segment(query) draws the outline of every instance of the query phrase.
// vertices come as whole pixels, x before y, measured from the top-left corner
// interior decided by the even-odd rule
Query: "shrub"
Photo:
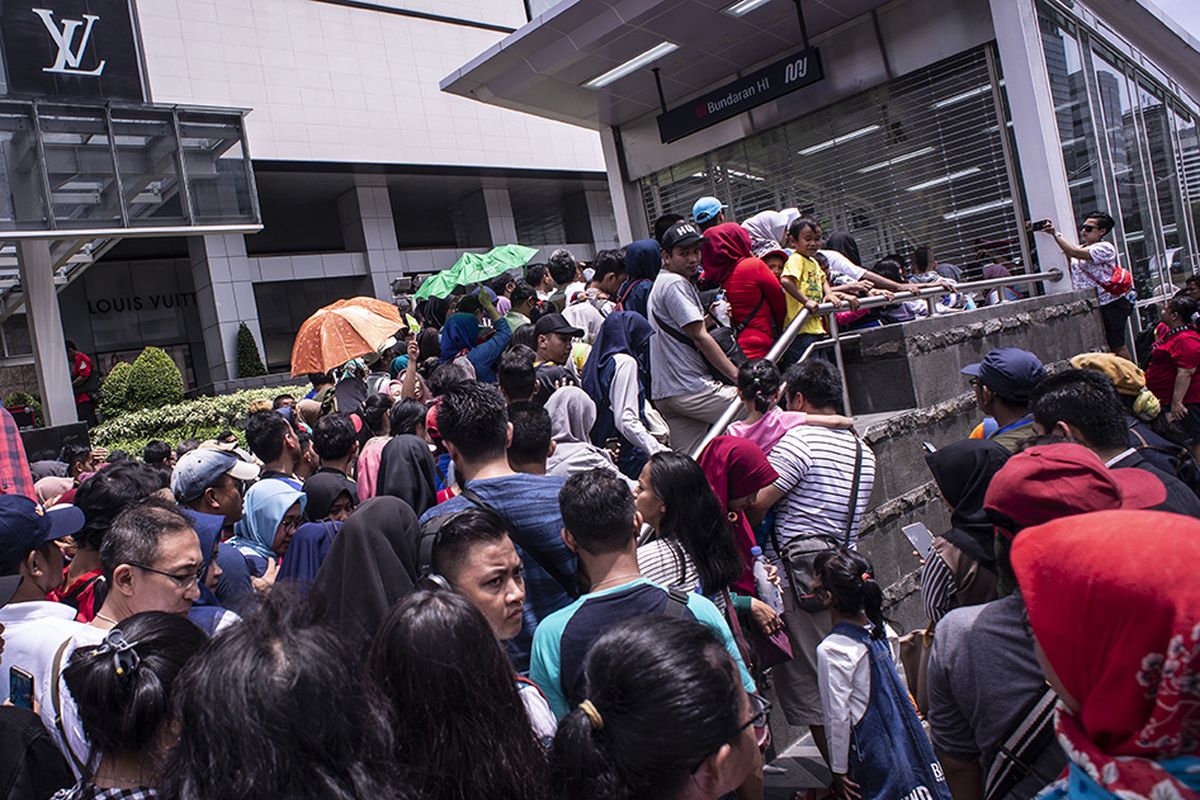
[[[178,367],[165,351],[156,347],[146,347],[133,363],[128,380],[125,398],[125,407],[129,410],[152,409],[179,403],[184,398],[184,382]]]
[[[16,390],[3,399],[3,405],[8,408],[28,407],[32,409],[34,418],[34,424],[40,426],[44,424],[41,401],[38,395]]]
[[[114,419],[107,419],[91,432],[94,445],[136,453],[141,453],[147,442],[153,439],[162,439],[173,445],[184,439],[191,438],[202,440],[214,438],[223,431],[231,430],[238,436],[241,446],[245,446],[243,430],[250,402],[257,399],[271,400],[280,393],[288,393],[301,398],[308,390],[308,386],[284,386],[247,390],[215,397],[203,397],[171,404],[161,407],[128,412]]]
[[[132,369],[132,365],[128,362],[122,361],[115,363],[103,382],[101,387],[99,409],[106,419],[114,417],[127,410],[127,398],[128,384]]]
[[[239,326],[236,342],[236,353],[238,377],[245,378],[262,376],[268,374],[260,355],[257,344],[252,333],[243,321]]]

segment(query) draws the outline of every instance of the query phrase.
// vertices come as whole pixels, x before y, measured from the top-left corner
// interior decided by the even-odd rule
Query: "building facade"
[[[204,388],[236,378],[235,336],[242,322],[250,327],[272,372],[287,369],[294,331],[312,311],[338,298],[362,294],[391,299],[394,280],[451,266],[462,253],[517,241],[548,252],[562,246],[585,258],[618,241],[596,133],[455,97],[438,91],[440,76],[529,21],[524,0],[385,0],[369,3],[328,0],[139,0],[135,6],[149,100],[157,105],[214,106],[245,109],[246,140],[263,227],[259,233],[109,240],[87,266],[58,287],[65,334],[106,368],[149,344],[164,347],[180,365],[191,388]],[[14,384],[31,350],[22,307],[9,307],[3,327],[0,381]]]
[[[974,277],[992,261],[1024,269],[1065,267],[1061,253],[1048,239],[1024,234],[1024,221],[1049,217],[1068,236],[1087,211],[1106,209],[1119,221],[1113,238],[1146,306],[1200,267],[1196,238],[1200,221],[1200,151],[1196,128],[1200,82],[1200,44],[1150,4],[1094,0],[1084,3],[1049,0],[905,0],[797,4],[783,0],[692,0],[682,3],[646,0],[623,3],[619,17],[583,0],[556,4],[515,35],[442,79],[443,90],[600,131],[622,240],[644,236],[659,213],[687,214],[697,197],[713,194],[728,205],[730,219],[743,219],[762,210],[797,206],[829,230],[846,230],[857,238],[864,262],[924,245]],[[809,56],[811,74],[796,80],[783,67]],[[552,34],[569,37],[572,46],[552,47]]]

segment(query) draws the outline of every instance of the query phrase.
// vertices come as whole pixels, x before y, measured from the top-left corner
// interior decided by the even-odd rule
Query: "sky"
[[[1173,19],[1178,22],[1195,38],[1200,40],[1200,3],[1195,0],[1152,0]]]

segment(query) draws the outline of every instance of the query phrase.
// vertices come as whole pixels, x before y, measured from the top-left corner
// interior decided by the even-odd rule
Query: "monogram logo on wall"
[[[43,72],[70,74],[91,77],[99,77],[103,72],[106,62],[102,59],[95,68],[88,70],[81,68],[81,63],[95,24],[101,17],[93,14],[84,14],[82,20],[62,19],[61,27],[53,20],[54,10],[34,7],[31,11],[41,19],[58,49],[54,64],[43,68]],[[82,25],[83,30],[77,48],[71,49],[77,31]]]

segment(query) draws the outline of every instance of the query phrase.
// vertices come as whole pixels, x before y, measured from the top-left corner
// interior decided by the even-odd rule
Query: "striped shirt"
[[[663,539],[656,539],[638,547],[636,552],[639,570],[643,578],[664,587],[678,587],[689,592],[700,590],[700,577],[693,560],[681,547]],[[707,595],[722,612],[726,609],[723,593]]]
[[[780,476],[773,485],[785,495],[776,506],[775,530],[781,545],[798,535],[815,533],[831,535],[840,540],[844,537],[851,508],[850,497],[856,462],[856,435],[850,431],[803,425],[787,432],[767,458]],[[862,446],[862,464],[857,498],[854,504],[850,544],[853,546],[872,491],[875,472],[875,456],[865,442]]]

